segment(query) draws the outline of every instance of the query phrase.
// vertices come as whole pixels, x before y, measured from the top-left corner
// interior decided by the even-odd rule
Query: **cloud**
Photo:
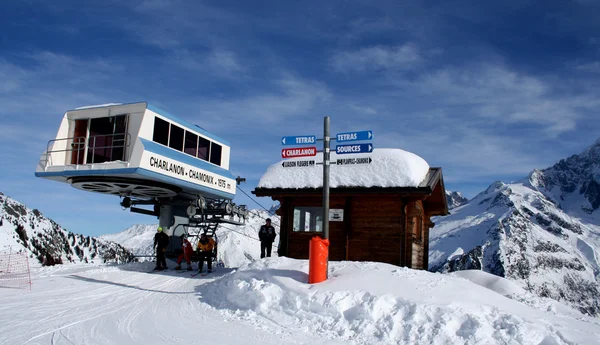
[[[577,65],[575,68],[580,71],[598,74],[600,74],[600,61],[594,61],[594,62],[583,64]]]
[[[409,91],[423,97],[428,97],[432,103],[440,107],[460,108],[463,114],[489,122],[488,125],[501,124],[525,124],[538,126],[544,135],[553,137],[576,128],[577,121],[581,119],[582,109],[592,109],[597,106],[600,99],[592,93],[584,93],[577,95],[561,94],[556,80],[549,80],[515,71],[503,65],[494,65],[484,64],[465,67],[444,67],[432,72],[422,74],[413,80],[395,80],[391,81],[399,89],[398,93]]]
[[[407,70],[422,60],[419,52],[415,45],[408,43],[403,45],[392,47],[376,46],[352,51],[338,52],[331,58],[331,63],[335,70],[339,72],[359,72],[383,70]]]
[[[180,66],[185,68],[214,76],[228,78],[237,78],[245,77],[246,69],[240,62],[237,54],[229,50],[220,48],[216,48],[207,53],[193,53],[186,49],[178,50],[174,52],[176,58]]]

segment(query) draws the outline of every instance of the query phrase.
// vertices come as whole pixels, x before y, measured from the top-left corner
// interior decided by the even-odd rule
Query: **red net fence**
[[[6,250],[0,251],[0,287],[15,288],[27,288],[31,289],[31,282],[30,269],[27,256],[24,251],[18,252],[10,249]]]

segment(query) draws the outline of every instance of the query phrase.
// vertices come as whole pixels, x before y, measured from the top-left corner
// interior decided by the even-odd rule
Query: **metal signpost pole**
[[[329,185],[330,163],[330,117],[325,117],[324,120],[323,153],[323,235],[324,239],[329,239]],[[328,262],[329,260],[327,256],[327,279],[328,277]]]

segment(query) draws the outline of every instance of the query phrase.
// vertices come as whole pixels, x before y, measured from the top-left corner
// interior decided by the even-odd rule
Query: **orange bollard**
[[[321,282],[327,279],[328,261],[328,252],[329,240],[327,239],[324,240],[318,236],[314,236],[310,241],[309,246],[309,276],[308,281],[310,284],[317,283]]]

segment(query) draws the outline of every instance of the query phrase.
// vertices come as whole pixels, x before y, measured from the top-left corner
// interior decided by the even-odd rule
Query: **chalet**
[[[428,269],[429,232],[434,225],[431,216],[448,215],[448,210],[441,168],[430,167],[421,157],[399,149],[376,149],[368,156],[331,154],[332,165],[330,170],[329,259],[333,261],[345,260],[382,262],[419,269]],[[322,236],[323,213],[322,206],[322,165],[315,164],[323,160],[320,152],[313,161],[303,164],[291,164],[288,160],[270,166],[252,193],[260,197],[270,197],[281,204],[277,213],[281,217],[279,255],[301,259],[308,259],[310,239],[316,235]]]

